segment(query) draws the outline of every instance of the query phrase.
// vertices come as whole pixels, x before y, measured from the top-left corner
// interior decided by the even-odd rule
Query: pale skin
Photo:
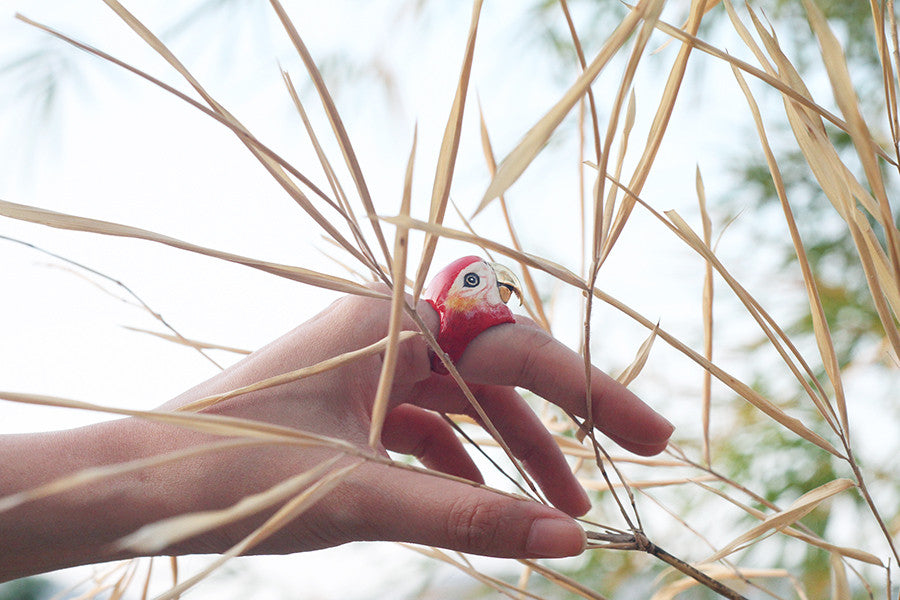
[[[526,388],[577,415],[585,416],[584,360],[523,317],[514,324],[495,325],[474,339],[456,365],[513,453],[517,455],[554,507],[497,493],[478,485],[368,460],[350,472],[334,490],[277,533],[251,549],[250,553],[289,553],[323,548],[360,540],[405,541],[484,555],[524,558],[572,556],[584,551],[586,534],[573,518],[587,513],[591,503],[549,433],[514,388]],[[132,557],[133,553],[117,549],[113,543],[144,525],[178,514],[226,507],[316,465],[335,453],[331,450],[277,445],[226,450],[118,476],[0,512],[0,582],[75,565]],[[219,437],[128,417],[68,431],[0,436],[0,497],[37,486],[83,469],[153,456],[214,441]],[[271,423],[342,439],[367,452],[371,408],[384,356],[374,355],[311,378],[229,399],[205,412]],[[479,483],[482,475],[439,412],[475,415],[451,377],[431,372],[427,344],[418,336],[403,342],[378,455],[386,456],[385,449],[416,456],[425,467]],[[160,408],[167,410],[366,346],[388,335],[389,301],[347,296],[287,334]],[[670,423],[615,381],[595,368],[592,377],[593,416],[601,432],[628,451],[647,456],[662,452],[673,429]],[[271,510],[165,548],[160,554],[222,553],[263,522]],[[422,301],[416,309],[433,334],[438,330],[438,315]],[[408,317],[404,328],[417,329]]]

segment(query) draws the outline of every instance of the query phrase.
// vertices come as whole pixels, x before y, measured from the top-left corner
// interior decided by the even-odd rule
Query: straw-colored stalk
[[[620,525],[585,519],[591,551],[642,551],[685,576],[659,585],[653,599],[666,600],[700,583],[727,598],[743,597],[729,586],[764,586],[768,580],[787,581],[801,598],[805,593],[797,577],[787,569],[742,567],[740,552],[772,539],[792,539],[829,552],[833,598],[845,598],[854,590],[848,570],[867,588],[872,588],[856,564],[884,570],[889,597],[892,571],[900,561],[890,524],[897,519],[875,501],[853,444],[845,380],[817,281],[765,123],[772,116],[763,114],[748,81],[780,95],[795,143],[853,243],[888,353],[900,354],[900,239],[884,166],[895,168],[900,160],[900,121],[896,94],[900,52],[892,2],[870,4],[893,149],[881,148],[862,112],[839,41],[815,3],[803,0],[840,117],[820,106],[772,32],[748,6],[749,28],[729,1],[715,14],[716,0],[693,0],[683,27],[663,21],[663,0],[642,0],[632,7],[590,60],[565,0],[560,5],[582,70],[554,104],[497,164],[483,111],[479,116],[482,148],[491,179],[471,219],[499,198],[510,243],[475,232],[478,227],[461,217],[468,232],[444,222],[460,146],[481,15],[481,0],[474,0],[459,75],[439,150],[426,220],[411,192],[417,144],[415,136],[406,166],[402,198],[396,216],[379,215],[349,135],[325,79],[285,8],[276,0],[270,3],[311,79],[352,182],[341,182],[286,70],[280,73],[324,173],[330,195],[258,139],[214,97],[155,34],[115,0],[104,2],[178,73],[200,97],[195,99],[111,55],[20,16],[22,20],[166,90],[230,130],[298,206],[321,228],[324,238],[350,258],[334,258],[360,281],[208,248],[141,228],[1,201],[1,216],[58,228],[148,241],[249,267],[305,284],[340,292],[380,298],[391,303],[388,336],[377,343],[310,366],[199,401],[177,412],[133,410],[34,394],[2,392],[0,399],[133,417],[225,436],[225,441],[141,460],[77,473],[0,500],[0,510],[126,472],[238,446],[281,444],[329,448],[350,464],[327,461],[221,511],[180,516],[145,527],[120,541],[121,546],[152,552],[177,540],[276,506],[276,511],[263,525],[201,571],[182,580],[173,562],[173,585],[158,598],[176,598],[230,558],[243,553],[315,503],[363,461],[378,461],[396,468],[410,468],[340,440],[293,429],[203,413],[203,409],[228,398],[308,377],[375,353],[385,356],[373,406],[369,445],[378,446],[389,400],[400,342],[420,334],[458,383],[491,438],[473,441],[495,465],[499,447],[512,464],[510,479],[522,478],[521,491],[539,502],[540,494],[414,309],[440,240],[453,240],[507,257],[521,265],[530,314],[549,332],[553,324],[532,271],[541,271],[582,297],[585,372],[591,365],[592,312],[595,299],[647,329],[647,335],[618,381],[630,385],[650,363],[652,347],[662,341],[702,369],[698,429],[662,458],[642,459],[609,455],[594,436],[590,402],[584,423],[550,409],[545,412],[561,449],[576,462],[582,482],[601,497],[612,496]],[[689,63],[700,60],[720,61],[730,66],[745,99],[784,218],[803,282],[817,355],[807,356],[714,248],[711,206],[698,167],[694,184],[702,223],[699,234],[679,212],[642,196],[676,106]],[[636,210],[643,210],[703,262],[704,278],[698,321],[703,326],[703,348],[697,351],[662,326],[595,285],[599,271]],[[512,223],[516,205],[505,197],[577,105],[581,106],[580,127],[589,120],[596,161],[583,161],[580,141],[577,160],[583,190],[585,178],[595,177],[590,204],[582,197],[575,225],[588,233],[578,269],[532,253]],[[716,457],[712,407],[716,380],[744,401],[752,414],[821,458],[845,465],[853,478],[835,477],[786,502],[774,502],[726,474]],[[784,364],[811,416],[800,418],[791,405],[767,396],[717,362],[713,341],[714,283],[722,282]],[[467,558],[440,550],[408,546],[411,550],[460,570],[499,593],[512,598],[540,598],[534,580],[577,597],[604,598],[589,585],[539,562],[522,560],[524,571],[515,584],[475,568]],[[801,522],[811,511],[826,510],[833,498],[858,493],[882,532],[890,557],[828,540]],[[630,173],[626,159],[638,114],[634,83],[641,67],[651,59],[650,40],[659,33],[680,45],[658,97],[645,142]],[[759,522],[715,543],[653,495],[673,488]],[[659,547],[641,525],[647,497],[678,525],[712,549],[705,561],[693,563]],[[714,14],[728,22],[759,66],[739,59],[698,37],[702,20]],[[57,255],[71,267],[111,281],[170,331],[146,332],[201,351],[241,349],[185,338],[119,281]],[[117,566],[95,582],[87,597],[109,592],[115,598],[136,580],[136,565]],[[595,81],[620,59],[623,65],[608,113],[601,118]],[[864,177],[857,179],[829,137],[825,123],[848,134]],[[410,233],[422,232],[425,246],[418,257],[410,254]],[[451,420],[466,439],[471,419]],[[420,331],[402,331],[403,318],[412,318]],[[383,225],[395,227],[393,248],[389,247]],[[151,563],[142,589],[147,597]],[[365,284],[375,279],[385,292]]]

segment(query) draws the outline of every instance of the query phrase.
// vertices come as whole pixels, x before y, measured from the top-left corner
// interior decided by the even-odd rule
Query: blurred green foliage
[[[58,587],[47,578],[38,576],[19,579],[4,583],[0,583],[0,600],[44,600],[51,597],[58,592]]]

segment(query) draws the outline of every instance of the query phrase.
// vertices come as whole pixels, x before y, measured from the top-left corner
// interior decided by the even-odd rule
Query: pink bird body
[[[519,293],[512,274],[505,267],[489,263],[475,256],[466,256],[450,263],[433,278],[425,292],[424,299],[439,313],[440,327],[437,342],[454,363],[458,360],[470,341],[485,330],[495,325],[515,322],[514,316],[505,303],[513,292]],[[432,369],[440,373],[447,372],[439,357],[435,355],[432,359]],[[503,280],[498,280],[498,273],[503,274]]]

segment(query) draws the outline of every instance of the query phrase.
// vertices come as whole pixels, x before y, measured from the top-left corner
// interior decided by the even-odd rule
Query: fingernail
[[[586,543],[586,537],[584,531],[575,521],[562,518],[539,518],[532,523],[526,543],[526,552],[531,556],[548,558],[572,556],[579,554],[584,550]]]

